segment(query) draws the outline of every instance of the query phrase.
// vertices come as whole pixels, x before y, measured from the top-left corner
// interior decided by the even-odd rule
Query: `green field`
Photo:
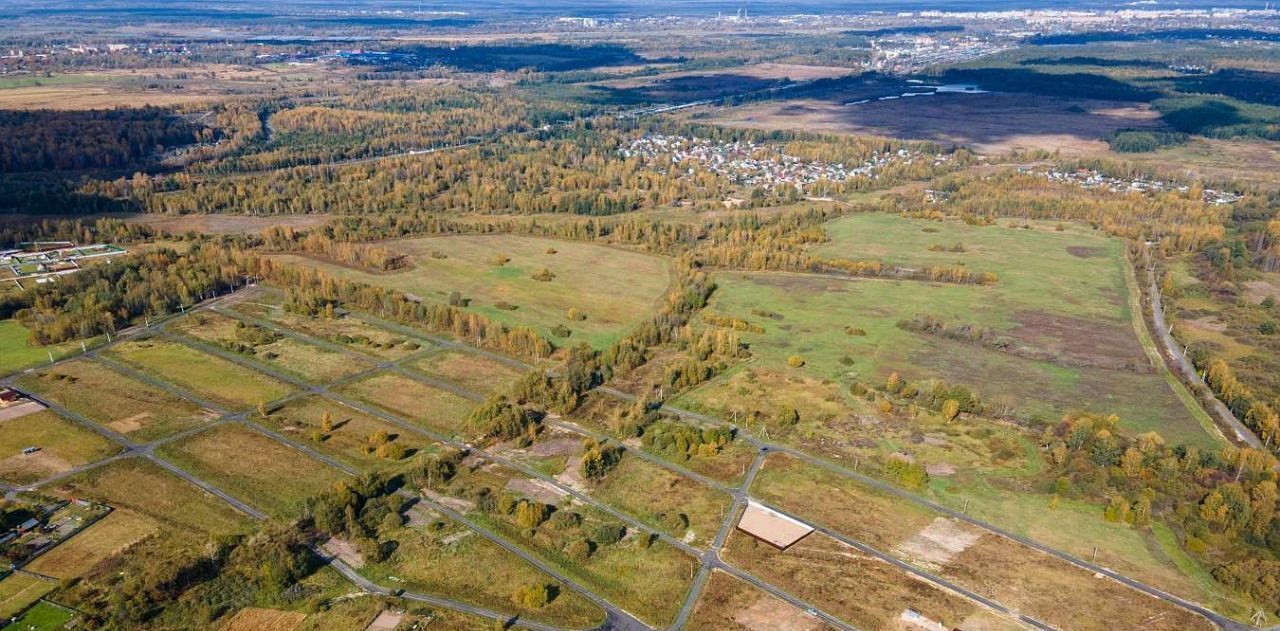
[[[375,274],[298,256],[282,256],[278,259],[296,265],[314,266],[337,276],[398,290],[431,302],[444,303],[455,290],[469,303],[466,308],[507,324],[530,326],[553,339],[551,328],[565,326],[572,332],[568,342],[585,341],[598,348],[609,345],[646,316],[668,285],[668,265],[664,258],[601,246],[530,237],[500,235],[419,238],[385,243],[386,248],[409,254],[414,266],[406,270]],[[545,268],[555,275],[548,283],[531,278]],[[585,315],[585,320],[575,321],[567,316],[571,307]],[[495,264],[498,257],[510,259],[504,265]],[[445,258],[432,257],[433,253],[442,254]],[[499,302],[515,309],[503,309]]]
[[[522,376],[525,371],[484,355],[455,349],[447,349],[432,353],[421,359],[408,364],[411,368],[424,375],[454,383],[465,389],[486,395],[504,391]]]
[[[333,483],[346,478],[342,473],[271,438],[239,425],[224,425],[175,443],[163,445],[159,455],[251,505],[275,516],[294,516],[300,511],[305,500],[332,487]]]
[[[173,341],[152,339],[126,341],[111,348],[109,354],[152,376],[172,383],[221,405],[233,408],[245,408],[284,397],[294,391],[293,387],[266,375]]]
[[[57,486],[60,492],[73,496],[91,500],[144,515],[156,522],[168,527],[168,533],[225,534],[243,532],[250,526],[250,520],[220,499],[150,462],[140,459],[125,459],[86,472],[63,481]]]
[[[100,460],[120,451],[121,447],[102,436],[62,418],[50,411],[45,410],[0,422],[0,479],[15,484],[28,484],[70,470],[75,467]],[[29,446],[40,449],[28,455],[21,452]]]
[[[18,631],[54,631],[65,628],[76,616],[72,612],[41,601],[30,609],[12,624],[12,628]]]
[[[359,356],[305,343],[214,312],[205,311],[192,314],[175,322],[170,328],[176,332],[241,354],[281,372],[309,382],[330,383],[371,367],[372,362]]]
[[[22,375],[17,380],[18,384],[43,398],[140,442],[149,442],[208,422],[214,416],[213,412],[152,386],[119,373],[107,366],[87,360],[77,360]]]
[[[710,310],[744,319],[765,329],[765,334],[744,333],[759,371],[843,384],[857,381],[877,387],[894,371],[910,382],[937,378],[973,389],[990,406],[1033,421],[1054,422],[1066,411],[1081,408],[1121,416],[1121,427],[1133,434],[1155,430],[1171,441],[1213,446],[1220,443],[1172,390],[1160,370],[1152,366],[1134,331],[1125,277],[1127,270],[1121,242],[1070,225],[1061,232],[1043,223],[1031,230],[906,219],[878,213],[849,216],[830,224],[831,242],[818,247],[817,254],[852,259],[878,259],[908,267],[944,265],[998,273],[999,281],[992,287],[780,273],[719,273]],[[1002,346],[904,330],[897,323],[922,316],[932,317],[951,328],[971,325],[989,328]],[[731,413],[737,396],[712,384],[686,398],[690,401]],[[964,252],[930,252],[929,246],[963,244]],[[803,358],[803,368],[788,367],[791,357]],[[866,335],[850,335],[845,327],[861,329]]]
[[[12,373],[30,367],[48,363],[50,353],[58,360],[81,352],[80,342],[71,342],[48,346],[29,346],[30,331],[15,320],[0,320],[0,376]],[[97,344],[97,339],[85,342],[90,345]]]
[[[316,449],[358,468],[369,470],[397,468],[406,465],[415,454],[432,449],[435,444],[419,435],[405,432],[397,426],[334,401],[316,395],[291,401],[280,408],[272,409],[265,418],[255,412],[253,420],[277,432],[303,442]],[[385,432],[391,444],[399,445],[405,449],[402,457],[378,456],[370,437],[379,432]],[[323,431],[323,419],[326,412],[330,415],[332,428],[329,432]]]
[[[429,386],[408,377],[394,373],[382,373],[342,386],[334,391],[381,409],[386,412],[429,429],[448,435],[463,436],[468,434],[465,424],[468,415],[476,403],[452,393]]]

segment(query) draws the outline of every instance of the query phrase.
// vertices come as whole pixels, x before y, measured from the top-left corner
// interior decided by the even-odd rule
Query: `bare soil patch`
[[[947,565],[951,560],[981,538],[983,533],[952,519],[939,517],[914,536],[898,545],[895,551],[900,555],[919,563],[941,566]]]
[[[429,489],[423,489],[423,494],[433,501],[445,507],[460,513],[466,513],[474,510],[475,506],[473,502],[461,498],[457,498],[443,495]]]
[[[1020,326],[1008,332],[1008,336],[1031,347],[1030,354],[1047,353],[1046,359],[1067,365],[1093,367],[1150,374],[1154,369],[1130,328],[1118,324],[1112,325],[1094,320],[1038,311],[1022,311],[1014,316]]]
[[[28,401],[12,405],[0,409],[0,423],[38,412],[45,409],[43,405],[34,401]]]
[[[752,631],[811,631],[822,626],[816,618],[808,615],[787,603],[770,596],[762,596],[749,606],[737,612],[732,618],[733,621]]]
[[[377,615],[369,624],[364,631],[394,631],[400,624],[404,617],[403,613],[384,610]]]
[[[505,489],[528,497],[544,504],[555,505],[563,498],[567,496],[567,492],[541,479],[517,478],[511,480],[505,485]]]
[[[1077,246],[1067,246],[1067,251],[1074,256],[1081,258],[1089,258],[1104,257],[1108,254],[1106,249],[1099,247]]]
[[[1264,280],[1252,280],[1244,283],[1245,293],[1250,302],[1261,302],[1269,297],[1280,302],[1280,281]]]
[[[577,454],[582,449],[582,441],[577,438],[557,438],[536,443],[527,450],[530,455],[537,457],[541,457],[564,456]]]
[[[341,560],[354,568],[359,568],[364,566],[365,562],[363,555],[358,552],[352,542],[344,539],[335,538],[331,538],[322,546],[325,551]]]
[[[127,417],[116,420],[108,424],[108,427],[120,433],[128,433],[136,431],[145,426],[146,422],[154,416],[151,412],[142,412]]]
[[[73,469],[72,464],[63,458],[45,450],[42,450],[31,454],[19,454],[0,459],[0,478],[9,477],[20,474],[29,476],[34,475],[41,477],[47,477]]]

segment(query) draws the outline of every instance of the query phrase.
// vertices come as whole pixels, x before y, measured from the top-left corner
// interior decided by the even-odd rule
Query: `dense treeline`
[[[109,242],[117,244],[126,244],[150,240],[156,236],[154,230],[142,223],[127,223],[117,218],[79,219],[62,219],[44,218],[37,222],[24,220],[16,221],[7,221],[0,217],[0,249],[18,244],[37,241],[72,241],[84,244],[99,242]]]
[[[476,139],[491,139],[502,133],[527,131],[576,116],[582,108],[567,104],[524,99],[507,90],[445,84],[411,89],[403,87],[368,87],[343,93],[326,94],[323,98],[278,103],[262,116],[271,133],[269,140],[230,157],[202,167],[201,171],[231,174],[301,165],[318,164],[457,144]]]
[[[1277,518],[1277,478],[1275,457],[1260,451],[1229,447],[1206,453],[1194,447],[1168,446],[1155,432],[1129,437],[1117,431],[1118,417],[1077,414],[1046,430],[1043,441],[1053,467],[1052,491],[1059,496],[1110,497],[1104,517],[1145,529],[1157,518],[1177,526],[1182,545],[1212,567],[1215,578],[1253,596],[1273,612],[1280,611],[1280,592],[1277,588],[1274,555],[1280,555],[1280,522]]]
[[[300,252],[317,255],[334,260],[342,264],[358,266],[374,271],[389,271],[409,266],[407,256],[382,246],[342,241],[336,241],[322,232],[306,231],[299,231],[287,226],[274,226],[261,233],[264,248],[270,251],[281,252]]]
[[[0,172],[47,170],[79,170],[97,168],[118,168],[135,166],[169,147],[211,140],[216,133],[210,128],[197,126],[162,108],[144,107],[136,109],[69,111],[22,111],[0,110],[0,135],[6,139],[0,147]]]
[[[197,245],[185,254],[166,248],[120,257],[105,265],[95,265],[75,274],[61,277],[58,282],[41,285],[23,292],[5,294],[0,300],[0,319],[15,317],[31,330],[31,342],[41,345],[91,337],[103,333],[113,333],[146,316],[155,317],[177,312],[182,305],[189,306],[215,293],[221,293],[244,284],[246,274],[252,274],[256,267],[256,258],[236,248],[211,243]]]
[[[259,269],[261,275],[288,290],[286,308],[299,314],[314,316],[332,314],[336,306],[345,305],[355,309],[372,313],[432,332],[451,335],[476,345],[523,357],[542,358],[549,356],[553,348],[550,342],[531,329],[524,327],[509,327],[479,314],[447,305],[427,304],[410,299],[400,292],[337,278],[306,267],[294,267],[271,261],[264,261]]]
[[[237,536],[210,539],[202,548],[192,544],[166,547],[159,537],[150,537],[129,547],[128,560],[114,555],[111,562],[98,564],[86,576],[65,583],[66,588],[59,596],[60,601],[72,603],[86,617],[85,624],[91,628],[124,631],[142,628],[182,630],[209,623],[250,605],[289,602],[291,589],[297,594],[296,583],[321,567],[320,561],[309,549],[310,533],[292,524],[272,523],[251,537]]]
[[[1186,252],[1195,251],[1225,236],[1224,220],[1231,209],[1206,204],[1201,200],[1199,187],[1192,186],[1186,193],[1172,191],[1158,194],[1132,193],[1114,193],[1098,189],[1088,190],[1071,183],[1050,181],[1040,174],[1007,171],[989,176],[960,175],[946,176],[933,182],[934,189],[949,194],[947,201],[942,206],[935,206],[919,197],[900,198],[898,207],[905,212],[926,216],[943,211],[981,222],[1000,217],[1086,222],[1118,236],[1136,240],[1160,241],[1160,247],[1169,252]]]

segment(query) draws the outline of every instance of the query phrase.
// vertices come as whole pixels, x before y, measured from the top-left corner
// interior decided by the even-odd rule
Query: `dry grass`
[[[1206,631],[1216,628],[1207,620],[1122,585],[1108,578],[1097,576],[1067,563],[1030,550],[1014,541],[988,534],[951,560],[941,574],[1053,626],[1083,630],[1140,629],[1151,631],[1167,631],[1201,629]]]
[[[371,367],[372,362],[351,354],[309,344],[287,336],[278,335],[274,341],[253,345],[251,350],[245,350],[242,355],[280,371],[310,382],[330,383]],[[183,318],[171,325],[173,330],[213,345],[236,348],[241,333],[268,333],[252,325],[244,324],[234,318],[213,312],[204,311]]]
[[[56,583],[41,580],[30,576],[13,573],[0,581],[0,620],[7,620],[21,612],[57,587]]]
[[[220,627],[220,631],[292,631],[298,627],[306,617],[305,613],[251,607],[240,610]]]
[[[393,373],[383,373],[342,386],[337,392],[347,395],[411,422],[442,433],[461,436],[466,434],[465,421],[475,403],[458,395],[428,386],[405,376]]]
[[[505,390],[522,376],[524,371],[491,358],[460,350],[448,349],[428,356],[411,364],[413,369],[426,375],[454,383],[468,390],[485,394],[491,394]]]
[[[145,516],[156,522],[170,527],[171,532],[210,534],[239,532],[245,530],[250,523],[248,519],[221,500],[151,463],[141,459],[125,459],[65,480],[57,489],[63,494],[92,500]]]
[[[909,502],[878,492],[837,474],[811,466],[787,455],[772,455],[767,459],[752,488],[753,494],[783,510],[825,525],[847,536],[881,550],[887,550],[907,539],[930,523],[937,515]]]
[[[238,425],[224,425],[162,448],[163,457],[255,507],[277,516],[291,516],[299,511],[306,499],[332,487],[333,483],[346,478],[340,472],[264,435]]]
[[[780,551],[751,537],[735,532],[731,537],[725,551],[725,559],[861,629],[888,629],[905,609],[911,609],[950,628],[958,627],[961,622],[977,611],[978,607],[956,595],[943,591],[915,578],[884,562],[861,553],[821,534],[812,534],[786,550]]]
[[[152,376],[167,381],[227,407],[245,408],[282,398],[295,389],[290,385],[263,374],[215,356],[210,355],[176,342],[152,339],[130,341],[115,345],[110,350],[111,355]]]
[[[38,573],[62,579],[74,578],[85,574],[103,560],[120,553],[156,531],[159,525],[143,515],[117,509],[100,520],[39,557],[25,568]]]
[[[154,387],[126,376],[95,362],[84,360],[64,363],[20,376],[17,380],[21,386],[39,394],[44,398],[139,441],[155,440],[209,421],[212,416],[212,412]]]
[[[697,604],[684,629],[691,631],[817,631],[833,628],[816,618],[808,615],[791,605],[768,594],[749,584],[717,569],[712,574]]]
[[[253,420],[358,468],[369,470],[394,468],[406,464],[416,453],[433,448],[434,443],[416,434],[406,433],[397,426],[324,397],[311,396],[291,401],[283,407],[272,410],[265,418],[255,412]],[[393,443],[402,445],[407,451],[404,460],[394,460],[378,457],[369,438],[377,432],[385,432]],[[327,411],[331,415],[332,431],[322,432],[323,416]]]
[[[74,467],[105,458],[119,451],[120,447],[100,435],[61,418],[52,412],[46,410],[0,422],[0,479],[17,484],[28,484],[52,475],[70,470]],[[27,447],[36,447],[40,450],[31,454],[20,453]]]

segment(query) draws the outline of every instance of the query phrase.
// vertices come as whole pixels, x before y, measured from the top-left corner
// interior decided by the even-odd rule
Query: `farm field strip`
[[[471,452],[484,459],[516,470],[526,475],[539,479],[627,524],[631,527],[656,536],[666,543],[696,558],[703,559],[704,551],[687,544],[577,490],[560,483],[553,478],[533,469],[483,450],[471,448]],[[347,398],[321,386],[311,386],[300,380],[293,380],[300,386],[369,415],[381,418],[407,431],[418,433],[439,442],[461,448],[466,448],[465,444],[427,429],[419,427],[392,414]],[[268,430],[267,435],[351,475],[357,474],[355,469],[284,436]],[[803,602],[779,590],[778,596],[796,602]],[[227,360],[245,362],[250,361],[227,353]],[[730,511],[725,523],[731,523],[735,511]],[[255,430],[262,431],[266,429],[255,423],[250,423]],[[744,580],[759,581],[757,577],[751,576]],[[394,363],[399,364],[413,359],[406,358]],[[762,584],[762,588],[773,590],[772,586]],[[736,574],[747,574],[732,567]],[[811,605],[805,604],[805,609],[812,609]],[[831,617],[838,624],[838,619]]]
[[[699,559],[706,563],[704,552],[619,511],[604,503],[565,485],[532,469],[482,450],[472,449],[473,453],[487,460],[516,470],[548,483],[584,502],[637,529],[655,535],[663,541]],[[310,390],[366,414],[382,418],[405,430],[423,435],[442,443],[465,448],[464,444],[408,422],[395,415],[348,399],[323,387],[310,386]],[[276,432],[272,432],[254,423],[252,427],[306,454],[321,460],[348,474],[355,475],[356,470]],[[813,606],[762,581],[756,577],[736,568],[726,567],[727,571],[768,591],[778,597],[809,610],[816,610]],[[736,510],[729,510],[720,528],[725,533],[736,519]],[[833,616],[822,614],[839,628],[851,628]],[[393,367],[409,362],[416,358],[405,358],[393,363]],[[435,507],[434,503],[414,494],[414,497]],[[718,484],[711,487],[719,490],[728,490]],[[230,361],[249,361],[229,356]],[[299,381],[298,385],[307,387],[307,383]],[[472,393],[472,399],[480,396]],[[693,603],[692,598],[686,608]],[[717,565],[724,565],[717,560]]]

